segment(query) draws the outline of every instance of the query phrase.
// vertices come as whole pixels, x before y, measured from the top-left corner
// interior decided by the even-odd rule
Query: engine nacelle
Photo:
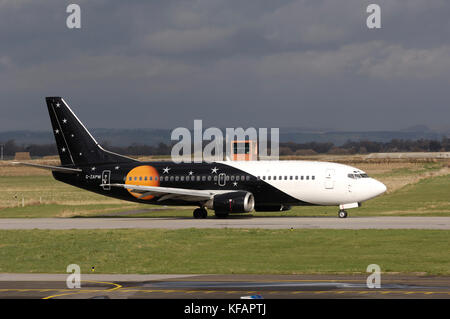
[[[254,208],[255,203],[253,194],[249,192],[241,191],[237,192],[233,192],[215,195],[213,199],[213,208],[216,213],[246,213],[252,211]]]
[[[255,207],[255,211],[260,212],[268,212],[283,211],[287,211],[291,209],[291,206],[281,205],[281,204],[279,205],[256,205]]]

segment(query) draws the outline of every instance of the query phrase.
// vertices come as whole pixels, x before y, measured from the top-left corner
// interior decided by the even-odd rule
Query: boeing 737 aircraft
[[[207,209],[214,209],[216,217],[225,217],[233,213],[247,213],[253,211],[279,211],[288,210],[293,206],[321,205],[326,206],[339,206],[338,216],[342,218],[347,217],[346,209],[358,207],[364,202],[385,192],[386,188],[384,184],[368,176],[365,172],[353,167],[335,163],[312,161],[221,161],[204,163],[143,162],[105,150],[97,142],[67,104],[61,97],[47,97],[46,101],[62,166],[51,166],[26,163],[17,163],[50,170],[56,180],[90,191],[107,196],[135,202],[162,205],[180,205],[199,206],[193,211],[194,218],[207,218]]]

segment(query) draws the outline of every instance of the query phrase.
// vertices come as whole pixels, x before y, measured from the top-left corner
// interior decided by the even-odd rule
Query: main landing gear
[[[347,216],[347,212],[345,210],[341,209],[340,211],[339,209],[338,216],[340,218],[346,218]]]
[[[201,218],[203,219],[207,218],[207,210],[205,208],[201,207],[200,208],[196,208],[193,213],[193,215],[195,219],[199,219]]]

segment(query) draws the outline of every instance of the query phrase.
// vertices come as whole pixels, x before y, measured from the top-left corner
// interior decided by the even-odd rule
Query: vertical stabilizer
[[[73,166],[108,163],[114,163],[135,162],[136,160],[103,149],[85,127],[73,112],[65,101],[60,97],[46,97],[46,101],[53,129],[53,132],[61,161],[62,166]]]

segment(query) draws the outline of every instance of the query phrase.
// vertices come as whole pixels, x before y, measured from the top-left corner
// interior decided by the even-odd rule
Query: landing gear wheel
[[[341,218],[346,218],[347,216],[347,212],[344,210],[340,210],[338,214],[338,217]]]
[[[204,208],[196,208],[193,213],[194,218],[196,219],[200,219],[200,218],[204,219],[207,218],[207,210]]]
[[[196,208],[193,213],[193,217],[196,219],[200,219],[202,215],[201,208]]]

